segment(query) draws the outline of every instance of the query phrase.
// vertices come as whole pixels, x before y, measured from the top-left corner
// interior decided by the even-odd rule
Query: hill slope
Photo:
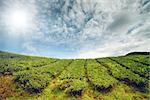
[[[118,99],[122,100],[127,99],[125,100],[136,99],[148,99],[149,93],[148,94],[149,73],[150,59],[150,55],[142,55],[135,53],[129,54],[125,56],[115,57],[111,57],[92,59],[59,59],[39,57],[27,56],[10,53],[0,51],[0,99],[21,99],[25,98],[30,99],[43,99],[41,100],[50,99],[54,100],[71,99],[79,99],[88,100],[99,99],[110,100]]]

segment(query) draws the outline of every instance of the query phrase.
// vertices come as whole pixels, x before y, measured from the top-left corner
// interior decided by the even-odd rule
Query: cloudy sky
[[[66,58],[90,58],[110,56],[116,56],[128,53],[134,51],[150,51],[150,14],[150,0],[0,0],[0,50],[6,51],[23,54],[43,56],[51,57]]]

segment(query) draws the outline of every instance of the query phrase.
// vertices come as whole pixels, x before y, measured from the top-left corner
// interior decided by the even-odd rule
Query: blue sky
[[[22,54],[42,56],[62,58],[90,58],[110,56],[116,56],[125,54],[129,52],[138,51],[150,51],[150,17],[150,0],[0,0],[0,50],[18,53]]]

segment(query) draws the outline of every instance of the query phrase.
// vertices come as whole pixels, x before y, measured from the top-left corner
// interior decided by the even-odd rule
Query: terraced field
[[[144,55],[140,54],[129,55],[117,57],[111,57],[92,59],[60,59],[39,57],[27,56],[16,54],[4,52],[0,51],[0,100],[6,100],[4,99],[13,100],[18,100],[22,99],[28,100],[32,99],[39,100],[80,100],[148,100],[149,96],[149,77],[150,57],[149,53]]]

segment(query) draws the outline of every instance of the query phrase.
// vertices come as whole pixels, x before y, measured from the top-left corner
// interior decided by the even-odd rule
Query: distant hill
[[[150,55],[150,52],[133,52],[126,54],[126,56],[133,55]]]

